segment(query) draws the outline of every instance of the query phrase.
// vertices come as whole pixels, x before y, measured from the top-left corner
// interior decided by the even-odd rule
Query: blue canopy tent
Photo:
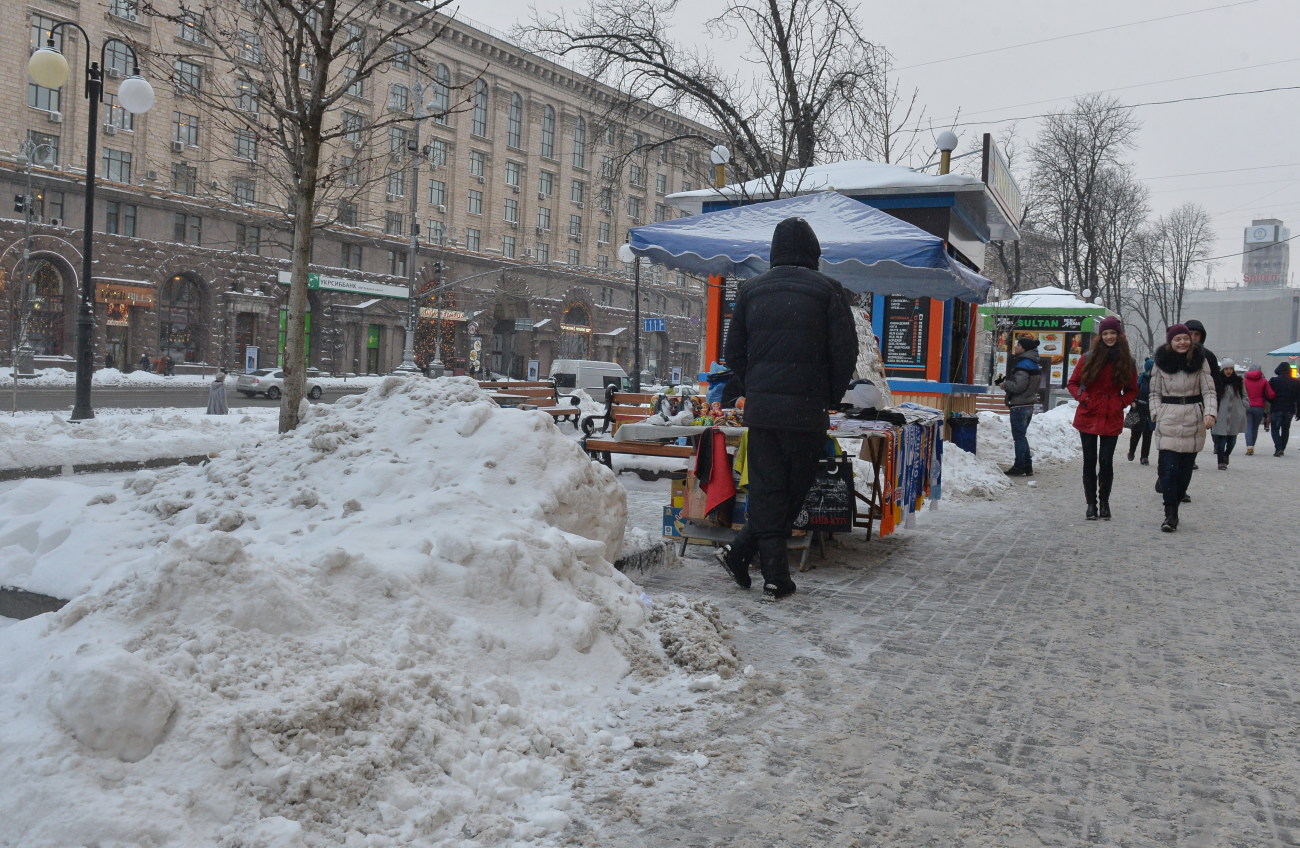
[[[861,202],[831,191],[732,208],[630,229],[629,244],[633,253],[670,269],[701,275],[713,274],[746,279],[767,271],[772,234],[779,221],[791,217],[804,217],[816,233],[822,247],[821,270],[853,292],[946,300],[954,297],[969,303],[985,302],[991,282],[948,255],[944,240]]]
[[[1291,344],[1269,352],[1267,356],[1290,357],[1300,357],[1300,340]]]

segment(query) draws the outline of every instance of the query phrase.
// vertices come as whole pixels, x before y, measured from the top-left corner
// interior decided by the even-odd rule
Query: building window
[[[34,145],[48,145],[50,160],[55,165],[59,164],[60,142],[60,136],[29,130],[27,132],[27,139]]]
[[[567,264],[575,266],[580,265],[580,251],[577,249],[569,249],[567,252]]]
[[[502,252],[504,258],[516,258],[516,238],[513,236],[502,236]]]
[[[445,125],[449,123],[450,100],[450,86],[451,80],[449,68],[444,64],[440,64],[435,68],[433,91],[430,106],[436,122]]]
[[[644,170],[640,165],[632,164],[629,168],[629,181],[634,186],[643,186],[645,181]]]
[[[550,197],[554,190],[555,174],[544,171],[539,172],[539,199],[544,199]]]
[[[443,180],[429,179],[428,202],[433,205],[437,206],[441,206],[445,205],[446,199],[446,184]]]
[[[601,221],[598,225],[598,242],[607,243],[610,241],[611,231],[611,224],[607,221]]]
[[[114,72],[123,77],[130,75],[134,69],[130,48],[122,41],[115,39],[110,39],[105,42],[104,49],[104,69],[109,72]]]
[[[616,142],[616,131],[614,126],[611,124],[605,126],[604,133],[604,143],[608,146],[613,146]]]
[[[585,182],[578,180],[571,181],[571,201],[578,204],[582,204],[585,198]]]
[[[176,59],[174,65],[173,82],[178,94],[196,94],[202,90],[202,65],[182,59]]]
[[[338,217],[339,223],[345,226],[357,227],[358,215],[357,203],[350,201],[341,201],[339,204],[339,212]]]
[[[182,162],[177,162],[172,165],[172,182],[171,187],[174,192],[194,197],[197,193],[197,168]]]
[[[360,165],[354,157],[349,157],[345,156],[341,158],[341,178],[344,185],[355,187],[360,185]]]
[[[203,31],[201,18],[193,12],[181,12],[178,22],[178,36],[183,40],[198,44],[206,44],[207,40]]]
[[[407,252],[404,250],[393,250],[391,249],[387,251],[387,256],[388,274],[395,276],[407,276]]]
[[[641,214],[641,210],[642,202],[640,198],[634,197],[628,197],[628,215],[635,220],[639,221]]]
[[[582,117],[578,117],[575,124],[574,134],[573,167],[586,170],[586,126],[585,121]]]
[[[388,235],[395,235],[400,236],[405,234],[404,214],[391,210],[386,210],[384,214],[384,233]]]
[[[481,248],[481,231],[476,228],[466,228],[466,248],[477,253]]]
[[[609,180],[614,178],[615,168],[615,160],[609,156],[602,156],[601,173],[602,178]]]
[[[389,200],[405,197],[405,171],[398,168],[398,170],[389,171],[386,176],[386,198]]]
[[[398,83],[390,84],[389,90],[388,109],[404,112],[409,112],[410,108],[410,89],[405,85]]]
[[[538,207],[537,223],[538,230],[547,231],[551,230],[551,209],[548,207]]]
[[[608,272],[609,268],[609,256],[602,255],[597,257],[597,266],[600,271],[604,272]]]
[[[505,181],[506,185],[517,188],[521,185],[522,171],[522,167],[520,163],[516,162],[507,162],[505,170]]]
[[[389,126],[389,153],[398,155],[403,154],[407,151],[409,132],[405,127]]]
[[[236,107],[240,110],[255,115],[259,113],[258,95],[259,90],[256,84],[247,80],[239,80],[236,84]]]
[[[660,194],[667,194],[668,179],[666,174],[660,173],[656,175],[656,192]]]
[[[236,223],[236,250],[245,253],[256,255],[260,254],[261,230],[259,226]]]
[[[231,179],[232,194],[234,202],[240,205],[251,206],[255,204],[255,193],[256,189],[254,180],[246,178],[236,177]]]
[[[519,204],[517,200],[513,199],[507,199],[504,204],[504,220],[508,223],[518,223]]]
[[[128,20],[133,21],[137,20],[138,13],[137,4],[137,0],[110,0],[108,10],[110,14]]]
[[[105,148],[103,152],[101,169],[103,178],[107,180],[122,183],[129,183],[131,179],[132,154],[129,152]]]
[[[398,44],[394,46],[390,59],[390,67],[395,70],[406,71],[410,69],[410,59],[411,49],[408,45]]]
[[[199,116],[177,112],[173,112],[173,140],[192,147],[198,147]]]
[[[471,131],[473,135],[480,137],[487,137],[488,111],[488,86],[482,79],[475,81],[471,121]]]
[[[692,182],[684,179],[681,184],[681,191],[686,192],[694,190]]]
[[[238,55],[240,59],[255,63],[261,63],[263,55],[260,35],[247,31],[240,31],[238,35]]]
[[[483,192],[478,190],[468,190],[468,212],[471,214],[482,214],[483,210]]]
[[[554,159],[554,146],[556,122],[556,114],[553,106],[547,105],[544,110],[541,129],[540,150],[541,156]]]
[[[110,200],[106,205],[105,229],[106,233],[132,237],[136,236],[137,207],[132,204],[125,204]]]
[[[343,138],[347,141],[356,144],[360,144],[362,140],[362,129],[364,125],[364,121],[363,116],[357,113],[346,110],[343,114],[342,124]]]
[[[358,244],[344,242],[341,246],[342,253],[341,264],[343,268],[351,270],[361,270],[362,264],[362,246]]]
[[[233,153],[235,157],[251,161],[256,161],[258,149],[257,138],[251,130],[243,129],[234,130]]]
[[[105,120],[106,126],[111,126],[121,130],[132,131],[134,127],[134,115],[119,105],[117,94],[105,93],[104,102],[108,108]]]
[[[348,84],[346,90],[348,94],[357,97],[364,97],[364,78],[360,78],[354,68],[348,67],[344,69],[344,78]]]
[[[522,97],[516,93],[511,98],[508,118],[507,139],[507,145],[516,149],[521,148],[522,127],[523,119],[523,104]]]
[[[485,173],[485,154],[479,151],[471,151],[469,154],[469,174],[472,176],[483,177]]]
[[[434,140],[429,143],[427,150],[427,154],[430,162],[433,167],[442,167],[446,165],[448,159],[449,147],[446,141],[438,140]]]
[[[580,237],[582,233],[582,216],[578,215],[570,215],[568,231],[570,236]]]
[[[668,208],[665,204],[655,204],[655,222],[661,222],[666,221],[669,217]]]
[[[600,206],[602,210],[607,212],[612,210],[612,190],[609,188],[602,188],[600,194]]]
[[[547,263],[550,261],[549,252],[549,244],[539,242],[536,246],[535,253],[537,261],[541,263]]]
[[[200,216],[175,213],[173,225],[173,241],[180,243],[185,243],[197,245],[201,244],[201,236],[202,220]]]
[[[356,54],[361,54],[365,52],[366,38],[366,31],[364,25],[356,22],[350,22],[344,25],[347,38],[345,45],[345,49]]]
[[[430,242],[437,245],[444,245],[446,242],[446,225],[441,221],[430,219],[426,221],[427,237]]]
[[[314,79],[315,71],[315,60],[314,56],[304,54],[301,58],[298,71],[298,76],[300,80],[307,81]]]

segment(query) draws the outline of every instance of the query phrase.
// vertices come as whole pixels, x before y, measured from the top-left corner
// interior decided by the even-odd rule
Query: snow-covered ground
[[[195,386],[206,385],[219,370],[214,367],[201,374],[181,374],[167,376],[141,371],[123,372],[117,369],[101,368],[92,373],[92,386],[99,387],[150,388],[164,388],[172,386]],[[58,387],[75,385],[76,376],[74,372],[61,369],[41,369],[34,372],[36,376],[20,379],[19,390],[25,387]],[[336,377],[316,377],[311,378],[327,387],[371,388],[383,381],[384,376]],[[13,385],[13,371],[8,367],[0,367],[0,392]]]
[[[386,379],[366,393],[310,407],[299,430],[279,436],[273,409],[220,417],[174,411],[125,411],[73,426],[45,412],[0,419],[0,449],[9,461],[43,454],[99,462],[148,446],[154,456],[221,453],[216,462],[97,479],[59,478],[0,484],[0,583],[74,600],[60,611],[0,629],[1,843],[20,845],[209,845],[232,846],[560,845],[578,813],[569,776],[593,763],[618,761],[635,744],[637,716],[666,709],[702,716],[704,693],[737,686],[743,676],[715,607],[674,596],[651,598],[610,565],[625,547],[654,541],[665,484],[620,479],[587,457],[545,413],[497,409],[469,379]],[[979,457],[947,446],[945,498],[994,498],[1007,486],[994,460],[1009,461],[1010,439],[1005,417],[981,417]],[[1065,410],[1036,417],[1030,433],[1037,466],[1065,460],[1078,445]],[[670,767],[688,771],[708,763],[699,752],[681,751]]]

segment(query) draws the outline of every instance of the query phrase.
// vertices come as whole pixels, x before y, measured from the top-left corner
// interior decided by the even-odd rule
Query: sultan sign
[[[410,295],[407,287],[374,283],[308,273],[308,288],[312,290],[324,290],[348,292],[358,294],[407,299]],[[289,272],[281,271],[278,275],[278,282],[283,285],[289,285],[291,276]]]

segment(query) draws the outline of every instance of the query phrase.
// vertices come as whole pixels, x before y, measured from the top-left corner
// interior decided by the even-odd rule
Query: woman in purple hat
[[[1178,528],[1180,503],[1184,500],[1192,476],[1195,459],[1204,446],[1206,433],[1215,423],[1218,404],[1214,381],[1209,364],[1201,347],[1193,342],[1191,333],[1185,324],[1174,324],[1167,329],[1167,343],[1156,350],[1150,393],[1151,418],[1154,422],[1158,457],[1159,489],[1163,496],[1165,518],[1160,529],[1165,532],[1173,532]]]
[[[1113,456],[1119,437],[1123,431],[1124,409],[1134,401],[1137,391],[1137,369],[1119,319],[1112,315],[1102,320],[1089,350],[1070,375],[1068,389],[1078,402],[1073,425],[1080,433],[1083,451],[1083,484],[1087,505],[1086,520],[1111,519],[1109,501],[1113,479]]]

